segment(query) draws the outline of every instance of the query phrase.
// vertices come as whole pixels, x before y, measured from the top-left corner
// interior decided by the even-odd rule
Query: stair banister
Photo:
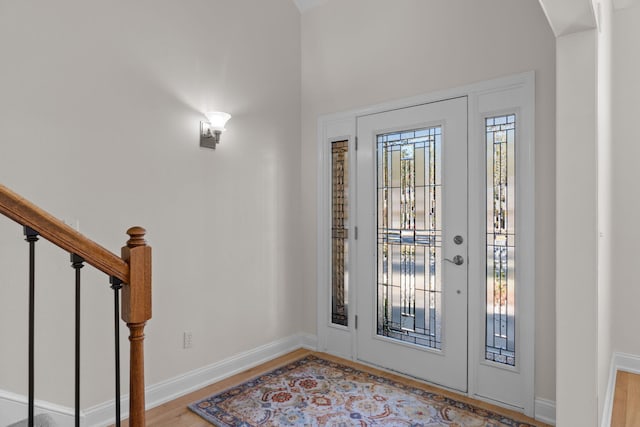
[[[133,427],[145,427],[144,338],[144,328],[151,315],[151,248],[146,244],[144,227],[133,227],[126,231],[130,238],[122,249],[120,257],[85,236],[53,216],[9,189],[0,183],[0,213],[18,223],[36,231],[40,236],[66,251],[82,258],[87,263],[108,275],[123,281],[122,296],[122,318],[126,323],[130,331],[130,384],[129,425]]]
[[[145,239],[145,229],[140,227],[132,227],[127,232],[130,237],[126,246],[122,248],[122,258],[129,264],[129,281],[136,286],[124,286],[122,290],[122,319],[126,322],[130,332],[130,405],[129,422],[131,426],[145,426],[145,393],[144,370],[144,329],[147,320],[151,319],[151,247],[147,246]]]

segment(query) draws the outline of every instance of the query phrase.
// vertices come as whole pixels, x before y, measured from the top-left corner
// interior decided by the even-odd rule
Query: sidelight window
[[[486,248],[487,252],[486,287],[486,344],[485,359],[491,361],[512,366],[516,365],[515,314],[515,299],[516,293],[515,270],[515,157],[516,117],[514,113],[485,119],[487,166],[486,182],[487,194],[486,205],[487,213]]]

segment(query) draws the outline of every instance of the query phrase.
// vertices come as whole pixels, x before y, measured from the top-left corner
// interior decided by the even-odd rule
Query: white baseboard
[[[239,354],[208,366],[203,367],[153,385],[146,387],[146,408],[150,409],[189,393],[268,361],[302,347],[308,349],[315,350],[317,346],[317,339],[315,335],[307,334],[297,334],[264,345],[260,347]],[[100,427],[112,424],[114,420],[115,406],[114,402],[110,401],[88,408],[85,412],[85,426],[92,427]],[[127,417],[129,400],[127,395],[122,398],[122,416]]]
[[[300,343],[301,347],[306,349],[308,350],[317,351],[318,347],[318,337],[315,335],[306,333],[302,333],[300,334],[299,335]]]
[[[556,419],[556,406],[555,401],[539,398],[535,398],[535,419],[542,422],[552,425],[555,425]]]
[[[538,421],[554,426],[556,423],[556,402],[542,398],[535,398],[534,405],[534,418]],[[509,410],[527,415],[525,411],[521,408],[503,403],[492,399],[477,395],[467,394],[470,398]],[[436,387],[446,390],[447,389],[437,384]],[[455,393],[459,393],[457,390],[449,389]]]
[[[619,370],[633,373],[640,374],[640,356],[623,353],[614,353],[613,358],[613,364],[616,370]]]
[[[6,391],[0,389],[0,426],[4,426],[26,419],[28,415],[28,397]],[[39,400],[35,400],[34,405],[34,410],[35,414],[47,414],[51,416],[59,427],[74,427],[75,413],[74,409]],[[83,413],[80,418],[84,418]]]
[[[640,357],[635,355],[614,352],[611,362],[609,377],[605,399],[603,416],[601,422],[601,427],[610,427],[611,419],[613,405],[613,401],[617,371],[623,371],[640,374]]]

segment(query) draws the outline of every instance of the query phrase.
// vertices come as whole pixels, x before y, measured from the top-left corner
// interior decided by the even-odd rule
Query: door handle
[[[456,255],[451,259],[445,258],[445,260],[458,266],[462,265],[464,262],[464,258],[460,255]]]

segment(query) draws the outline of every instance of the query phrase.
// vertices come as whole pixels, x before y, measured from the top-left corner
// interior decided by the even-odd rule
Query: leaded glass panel
[[[377,189],[378,305],[377,334],[435,349],[441,349],[442,296],[441,271],[441,196],[442,192],[441,175],[441,150],[442,128],[438,126],[422,129],[377,135]]]
[[[332,323],[344,326],[348,326],[348,292],[347,269],[348,239],[348,148],[348,141],[338,141],[331,144],[332,156],[332,288],[332,311],[331,315]]]
[[[515,158],[516,118],[515,113],[485,119],[487,158],[487,269],[486,296],[487,305],[486,320],[486,344],[485,359],[512,366],[516,365],[515,330],[515,296],[516,292],[515,271]]]

